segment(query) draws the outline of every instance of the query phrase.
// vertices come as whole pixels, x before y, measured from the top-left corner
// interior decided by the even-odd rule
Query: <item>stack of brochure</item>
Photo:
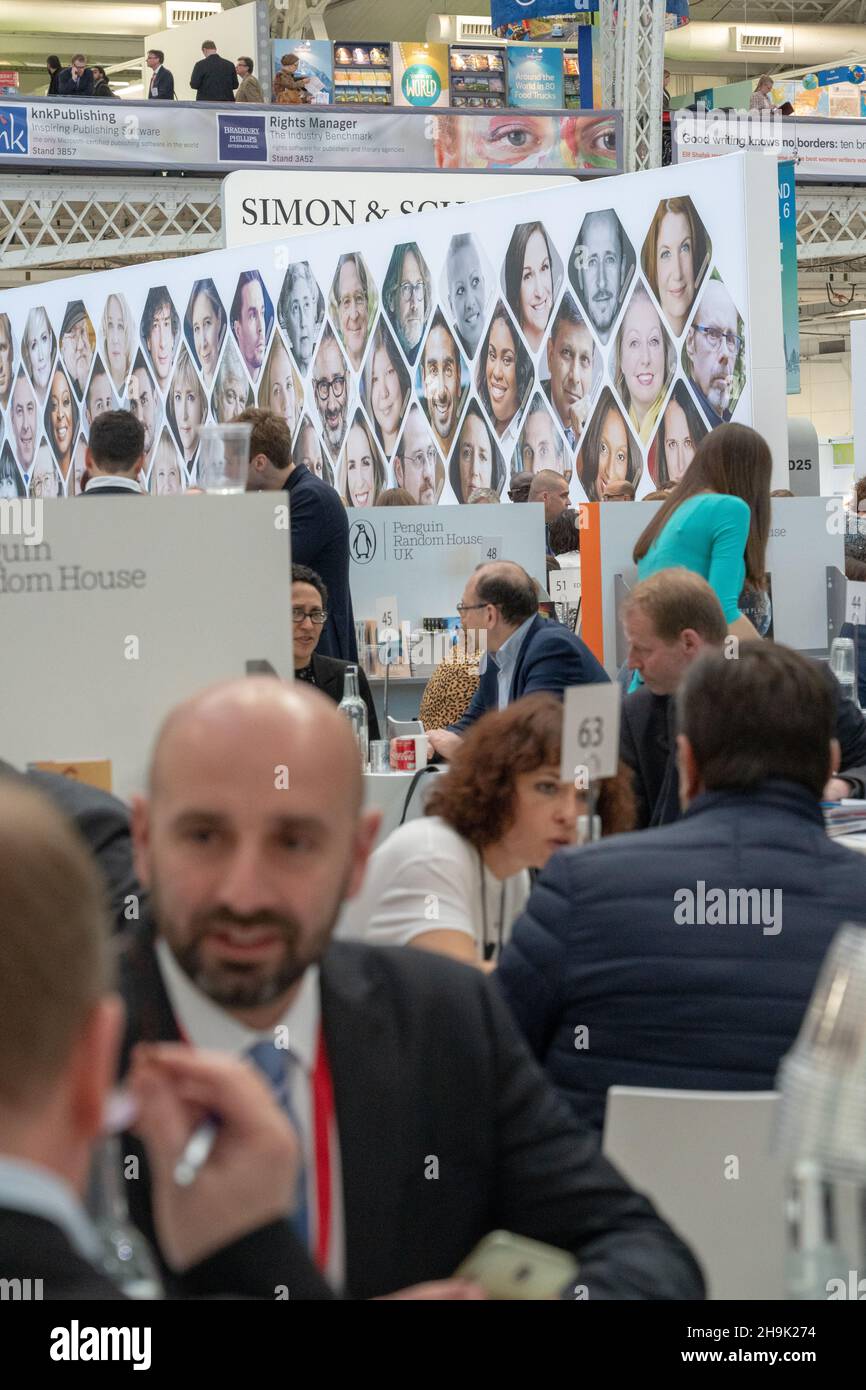
[[[824,803],[823,807],[826,827],[829,835],[834,838],[855,834],[866,834],[866,800],[846,800],[840,802]]]

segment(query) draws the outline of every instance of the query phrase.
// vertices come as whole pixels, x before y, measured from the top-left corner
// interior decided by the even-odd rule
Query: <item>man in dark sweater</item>
[[[728,637],[727,623],[715,592],[701,576],[683,569],[664,570],[634,586],[623,605],[621,617],[629,646],[629,666],[640,673],[645,684],[622,702],[621,758],[631,769],[638,806],[637,828],[666,824],[680,817],[673,727],[675,694],[692,662],[708,647],[727,650],[736,639]],[[838,682],[824,662],[818,667],[832,694],[834,705],[834,735],[840,746],[840,772],[829,779],[824,794],[826,800],[863,796],[866,791],[866,719],[852,700],[845,698]],[[731,657],[738,648],[731,646]]]
[[[328,617],[318,644],[318,654],[357,663],[358,657],[349,580],[349,529],[346,511],[335,489],[311,472],[306,465],[293,463],[291,434],[286,420],[272,411],[250,407],[238,417],[239,422],[251,424],[250,465],[247,490],[285,491],[288,495],[292,562],[308,566],[322,577],[329,596]]]
[[[190,79],[190,85],[196,93],[196,101],[227,102],[235,102],[234,93],[240,83],[234,64],[218,55],[215,44],[211,41],[205,41],[202,45],[202,58],[194,66]]]

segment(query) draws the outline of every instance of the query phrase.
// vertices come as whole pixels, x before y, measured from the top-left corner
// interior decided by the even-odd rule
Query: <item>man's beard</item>
[[[215,908],[212,912],[199,914],[191,919],[183,941],[162,906],[162,897],[158,882],[154,879],[151,890],[155,920],[161,936],[165,939],[180,967],[195,986],[215,1003],[227,1009],[250,1009],[270,1004],[284,995],[299,981],[309,966],[320,961],[326,952],[345,896],[349,875],[347,870],[332,901],[311,930],[304,931],[294,914],[265,911],[243,917],[226,908]],[[275,964],[264,966],[239,962],[204,962],[200,942],[211,932],[228,927],[266,928],[279,932],[284,944],[283,958]]]

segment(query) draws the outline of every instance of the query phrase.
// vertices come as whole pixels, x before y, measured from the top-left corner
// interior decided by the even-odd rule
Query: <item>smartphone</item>
[[[487,1234],[460,1265],[455,1274],[479,1284],[492,1300],[560,1300],[578,1280],[579,1265],[571,1254],[541,1242],[500,1230]]]

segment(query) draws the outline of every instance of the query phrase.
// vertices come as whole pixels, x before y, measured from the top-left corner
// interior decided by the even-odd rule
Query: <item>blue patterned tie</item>
[[[306,1173],[303,1161],[303,1133],[292,1104],[290,1089],[290,1069],[295,1063],[292,1054],[285,1049],[279,1049],[272,1041],[262,1041],[250,1048],[246,1055],[266,1078],[278,1103],[292,1125],[301,1146],[302,1161],[298,1179],[297,1207],[291,1219],[295,1231],[305,1248],[309,1249],[309,1214],[308,1210]]]

